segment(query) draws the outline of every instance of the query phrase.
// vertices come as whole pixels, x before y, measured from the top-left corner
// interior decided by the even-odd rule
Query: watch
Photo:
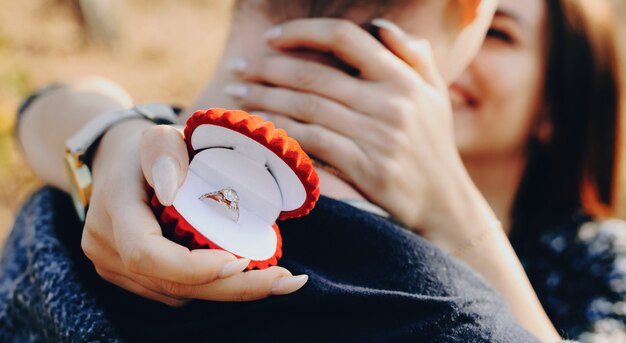
[[[173,124],[177,122],[177,117],[172,107],[167,104],[150,104],[138,105],[129,109],[123,109],[104,112],[90,121],[71,137],[66,142],[65,157],[66,167],[70,183],[71,193],[72,199],[79,218],[84,221],[90,198],[92,189],[92,182],[91,173],[87,161],[87,156],[90,149],[99,138],[110,128],[126,120],[138,118],[144,118],[158,124]]]

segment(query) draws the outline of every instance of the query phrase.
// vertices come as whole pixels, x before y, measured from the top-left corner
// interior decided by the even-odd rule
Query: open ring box
[[[221,109],[211,109],[194,113],[188,120],[184,133],[190,159],[190,163],[184,184],[179,188],[172,206],[164,207],[153,194],[151,204],[163,228],[165,236],[191,249],[205,248],[226,250],[241,258],[251,259],[248,269],[263,269],[277,264],[277,260],[282,256],[282,240],[276,221],[306,215],[314,206],[319,196],[318,177],[310,159],[293,138],[287,136],[286,132],[257,116],[252,116],[242,111],[232,111]],[[206,195],[228,189],[235,190],[238,197],[239,219],[228,206],[213,199],[207,199]]]

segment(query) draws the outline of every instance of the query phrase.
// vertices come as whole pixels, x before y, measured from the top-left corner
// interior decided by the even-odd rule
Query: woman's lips
[[[455,111],[463,107],[465,107],[465,100],[463,96],[458,92],[450,91],[450,99],[452,107]]]
[[[449,94],[452,107],[454,111],[461,110],[475,109],[478,107],[478,103],[477,99],[473,96],[465,89],[453,83],[449,90]]]

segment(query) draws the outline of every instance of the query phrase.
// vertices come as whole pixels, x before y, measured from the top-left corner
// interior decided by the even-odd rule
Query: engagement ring
[[[226,188],[218,191],[202,194],[198,199],[204,201],[204,203],[221,212],[236,222],[238,222],[239,216],[239,197],[236,191],[230,188]],[[220,206],[213,206],[219,202]],[[213,201],[205,201],[208,199]],[[226,212],[223,210],[226,209]]]

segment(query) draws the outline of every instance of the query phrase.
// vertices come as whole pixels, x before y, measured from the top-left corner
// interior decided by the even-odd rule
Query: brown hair
[[[357,9],[366,9],[370,20],[402,9],[410,0],[259,0],[255,1],[245,0],[237,0],[235,4],[236,8],[250,4],[263,6],[264,12],[268,14],[276,22],[280,22],[295,18],[332,17],[345,17],[349,11]],[[462,7],[461,18],[463,25],[475,19],[477,8],[482,0],[456,0],[450,5]]]
[[[552,127],[552,135],[547,143],[532,138],[528,147],[528,162],[513,209],[513,229],[522,227],[522,231],[543,229],[560,221],[578,211],[597,217],[613,215],[616,207],[620,148],[620,103],[621,87],[618,67],[614,27],[608,11],[591,10],[585,6],[600,6],[604,1],[584,2],[587,0],[547,0],[547,57],[544,101]]]

